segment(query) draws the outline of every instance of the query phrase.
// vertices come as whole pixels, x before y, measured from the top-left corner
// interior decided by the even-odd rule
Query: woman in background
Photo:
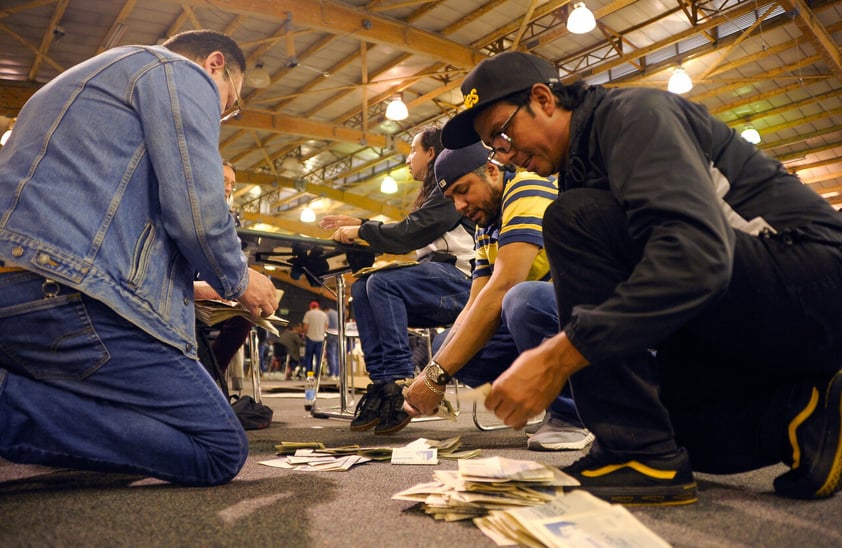
[[[415,251],[418,264],[374,272],[361,277],[352,284],[353,306],[366,366],[371,382],[357,406],[350,428],[354,431],[364,431],[373,427],[375,434],[391,434],[404,428],[412,418],[402,410],[404,382],[415,375],[408,333],[408,327],[426,328],[448,325],[453,322],[468,300],[474,247],[474,224],[456,211],[451,201],[444,198],[437,188],[433,170],[434,161],[442,149],[440,127],[424,127],[414,137],[406,162],[414,179],[423,183],[410,214],[400,222],[386,223],[339,215],[325,216],[320,223],[321,228],[334,230],[333,239],[346,244],[364,240],[374,251],[397,254]]]

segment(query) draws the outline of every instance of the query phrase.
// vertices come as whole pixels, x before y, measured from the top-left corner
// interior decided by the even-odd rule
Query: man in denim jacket
[[[15,462],[149,475],[185,485],[213,485],[228,481],[240,470],[248,452],[247,440],[232,408],[197,361],[194,327],[193,280],[196,271],[225,299],[236,299],[256,315],[271,315],[276,305],[274,287],[269,279],[248,268],[223,193],[221,160],[218,150],[220,114],[238,106],[245,68],[244,54],[232,39],[210,30],[181,33],[158,47],[129,46],[112,49],[64,72],[36,93],[22,109],[13,134],[0,155],[0,456]]]

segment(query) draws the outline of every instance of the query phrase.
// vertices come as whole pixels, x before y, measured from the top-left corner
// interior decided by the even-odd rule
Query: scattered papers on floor
[[[434,481],[419,484],[393,495],[392,499],[417,502],[424,511],[439,520],[452,521],[471,519],[483,533],[500,546],[561,547],[660,547],[668,545],[621,506],[609,504],[584,491],[577,490],[564,494],[564,487],[577,487],[578,481],[557,468],[532,461],[492,457],[483,459],[459,460],[458,471],[437,470],[433,472]]]
[[[279,458],[258,462],[263,465],[298,470],[321,471],[346,471],[355,465],[371,461],[389,461],[393,464],[406,465],[412,464],[423,465],[437,464],[439,459],[469,459],[479,455],[481,450],[459,450],[461,443],[459,436],[440,441],[420,438],[405,446],[399,447],[362,447],[355,445],[332,448],[326,448],[322,442],[282,442],[275,446]]]

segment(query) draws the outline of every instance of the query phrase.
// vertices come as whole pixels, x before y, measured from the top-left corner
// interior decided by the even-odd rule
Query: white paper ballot
[[[438,464],[437,449],[433,448],[413,447],[400,447],[392,449],[391,464],[408,465],[434,465]]]

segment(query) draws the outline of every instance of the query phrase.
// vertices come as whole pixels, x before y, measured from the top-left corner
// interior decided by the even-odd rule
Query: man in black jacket
[[[680,504],[697,500],[692,470],[733,474],[784,461],[792,469],[774,480],[776,493],[793,498],[824,498],[838,491],[842,469],[842,371],[842,290],[842,219],[823,199],[701,107],[666,91],[637,88],[604,89],[598,86],[562,85],[552,64],[529,54],[510,51],[482,61],[461,85],[467,108],[444,127],[443,143],[452,149],[483,140],[495,159],[545,175],[558,172],[561,192],[544,217],[544,237],[556,290],[562,332],[522,356],[496,380],[485,404],[510,426],[519,427],[542,409],[569,379],[581,418],[597,439],[589,454],[565,470],[595,495],[618,502]]]

